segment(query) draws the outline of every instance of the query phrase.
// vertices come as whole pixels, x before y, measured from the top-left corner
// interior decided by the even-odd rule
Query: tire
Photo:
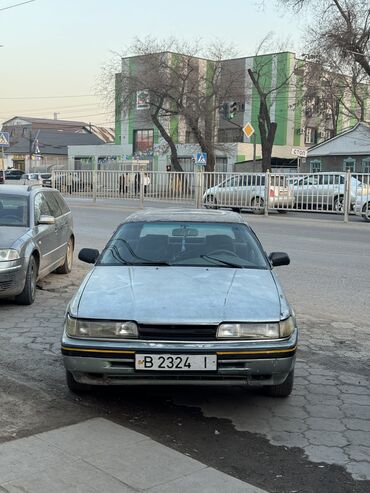
[[[292,370],[288,375],[286,379],[283,383],[276,385],[266,386],[263,388],[265,394],[270,396],[273,397],[286,397],[290,395],[292,391],[294,383],[294,370]]]
[[[205,208],[210,209],[217,209],[217,202],[216,198],[212,195],[207,195],[207,196],[205,199],[204,204]]]
[[[65,257],[63,264],[56,269],[55,272],[59,274],[66,274],[70,273],[72,269],[74,245],[72,236],[70,237],[67,243],[67,249]]]
[[[252,210],[253,214],[259,215],[264,214],[264,199],[261,197],[256,197],[252,200],[251,204],[253,208]]]
[[[15,298],[16,303],[22,305],[31,305],[35,301],[36,293],[36,285],[38,274],[38,265],[36,260],[34,256],[32,255],[29,262],[27,270],[26,277],[25,285],[22,292],[18,295]]]
[[[91,390],[91,386],[87,384],[83,384],[76,381],[70,371],[66,370],[66,381],[68,389],[73,393],[80,394],[78,393],[83,393],[88,391]]]
[[[339,213],[343,213],[344,211],[344,198],[343,196],[339,196],[334,199],[333,210]]]
[[[370,222],[370,202],[366,204],[364,204],[362,211],[362,217],[366,222]]]

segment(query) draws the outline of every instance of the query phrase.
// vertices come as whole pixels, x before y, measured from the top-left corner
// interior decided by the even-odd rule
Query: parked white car
[[[220,207],[225,207],[232,208],[233,211],[240,212],[241,209],[252,209],[254,213],[260,214],[264,211],[266,197],[265,174],[252,174],[234,175],[214,186],[207,189],[203,196],[204,207],[216,209]],[[268,193],[268,207],[278,209],[278,212],[283,213],[294,207],[294,197],[292,188],[288,186],[284,177],[275,175],[270,177],[270,183]]]
[[[309,209],[332,210],[336,212],[344,212],[345,180],[346,175],[343,173],[318,173],[301,176],[293,176],[288,179],[290,187],[293,189],[297,209]],[[350,208],[353,209],[357,197],[361,192],[363,185],[357,178],[351,176],[350,189]]]
[[[45,186],[44,184],[44,180],[51,179],[51,173],[29,173],[21,175],[20,184],[27,185],[38,185]]]

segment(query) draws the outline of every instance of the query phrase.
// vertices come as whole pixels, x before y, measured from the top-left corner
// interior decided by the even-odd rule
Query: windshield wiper
[[[238,268],[245,268],[242,265],[220,259],[216,257],[209,256],[209,255],[204,254],[199,256],[202,258],[207,259],[212,261],[216,261],[221,263],[227,266]]]
[[[166,261],[156,260],[152,260],[146,259],[137,255],[132,249],[130,244],[125,239],[121,238],[116,238],[115,242],[116,241],[122,241],[129,251],[132,256],[140,261],[140,263],[130,264],[126,262],[129,265],[161,265],[168,266],[173,265]],[[121,256],[120,258],[123,260]]]

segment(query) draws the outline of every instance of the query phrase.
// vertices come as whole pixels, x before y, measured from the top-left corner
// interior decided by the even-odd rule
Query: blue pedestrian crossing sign
[[[206,166],[207,162],[207,153],[201,153],[201,152],[196,154],[196,159],[195,164],[202,166]]]
[[[7,132],[0,132],[0,148],[3,147],[9,147],[9,133]]]

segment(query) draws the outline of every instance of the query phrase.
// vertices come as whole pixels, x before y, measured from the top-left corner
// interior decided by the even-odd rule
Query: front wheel
[[[264,199],[261,197],[256,197],[252,200],[251,204],[253,208],[252,212],[255,214],[256,214],[260,215],[264,213]]]
[[[334,210],[339,213],[343,213],[344,211],[344,197],[342,196],[338,196],[340,197],[336,197],[334,201]]]
[[[264,389],[264,393],[267,395],[274,397],[286,397],[290,395],[292,391],[294,383],[294,370],[292,370],[288,375],[286,379],[283,383],[277,385],[265,386]]]
[[[55,272],[61,274],[67,274],[71,272],[72,268],[73,260],[73,256],[74,246],[72,237],[68,239],[67,248],[63,264],[56,269]]]
[[[217,209],[217,202],[216,198],[212,195],[207,195],[204,202],[205,208],[210,209]]]
[[[31,305],[35,301],[36,293],[36,286],[38,274],[38,268],[37,263],[34,256],[31,256],[27,269],[25,285],[23,291],[17,296],[15,298],[16,303],[23,305]]]
[[[366,222],[370,222],[370,202],[363,206],[362,213],[362,217]]]

